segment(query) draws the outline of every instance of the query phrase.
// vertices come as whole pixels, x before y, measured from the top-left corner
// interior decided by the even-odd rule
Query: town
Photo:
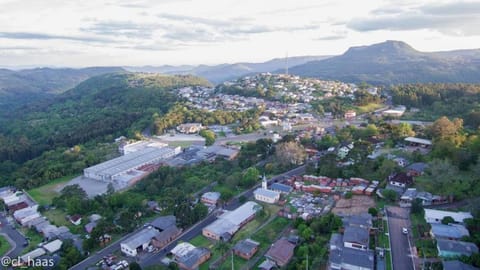
[[[475,223],[479,218],[457,206],[462,195],[431,188],[427,181],[446,165],[425,158],[435,154],[438,136],[452,136],[425,132],[431,130],[441,132],[441,125],[454,125],[450,120],[441,119],[434,122],[398,120],[407,113],[406,106],[382,103],[392,97],[380,97],[380,90],[369,86],[361,90],[356,85],[337,82],[303,79],[296,76],[261,74],[222,84],[218,89],[199,87],[184,87],[177,89],[178,96],[186,100],[186,105],[193,109],[243,112],[263,108],[255,120],[260,128],[248,132],[235,132],[237,123],[205,125],[200,122],[185,122],[166,130],[164,135],[143,134],[140,140],[120,136],[112,142],[116,152],[111,158],[83,169],[83,174],[30,190],[7,186],[0,189],[0,197],[5,207],[0,221],[12,247],[7,256],[19,256],[21,265],[28,266],[32,259],[47,259],[74,269],[168,269],[301,269],[325,267],[329,269],[425,269],[477,269],[469,265],[478,258],[478,247],[474,242],[480,233]],[[341,98],[355,105],[361,91],[379,103],[365,111],[348,107],[342,114],[313,110],[310,101]],[[218,93],[221,88],[270,91],[261,83],[267,80],[278,91],[266,98]]]

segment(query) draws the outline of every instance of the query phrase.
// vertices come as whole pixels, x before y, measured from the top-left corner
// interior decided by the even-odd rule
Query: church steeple
[[[268,189],[267,186],[267,179],[264,173],[262,180],[262,189],[266,189],[264,190]]]

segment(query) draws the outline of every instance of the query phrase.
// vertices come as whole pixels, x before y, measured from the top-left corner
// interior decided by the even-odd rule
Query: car
[[[406,235],[407,233],[408,235],[408,231],[407,228],[403,227],[402,229],[402,233]]]

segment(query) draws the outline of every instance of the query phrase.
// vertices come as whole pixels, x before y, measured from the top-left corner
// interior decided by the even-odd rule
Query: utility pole
[[[306,256],[307,261],[306,266],[306,270],[310,269],[309,268],[309,263],[308,254],[308,250]]]
[[[288,52],[287,50],[285,61],[285,72],[287,76],[288,74]]]
[[[233,255],[233,250],[232,248],[231,259],[231,269],[234,270],[234,266]]]

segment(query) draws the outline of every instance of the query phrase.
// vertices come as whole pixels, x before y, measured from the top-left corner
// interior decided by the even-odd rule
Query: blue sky
[[[92,0],[74,1],[52,0],[0,0],[0,62],[2,66],[94,66],[117,65],[212,64],[240,62],[258,62],[277,57],[304,55],[332,55],[341,54],[351,46],[366,45],[389,40],[402,40],[422,51],[432,51],[474,48],[480,48],[480,1],[456,1],[366,0],[362,1],[332,0],[319,1],[291,0],[201,0]]]

